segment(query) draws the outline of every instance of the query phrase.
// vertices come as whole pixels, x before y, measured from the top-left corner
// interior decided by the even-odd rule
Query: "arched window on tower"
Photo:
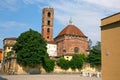
[[[47,31],[47,33],[50,33],[50,28],[48,28]]]
[[[43,10],[43,15],[45,13]]]
[[[47,36],[47,39],[49,39],[49,36]]]
[[[77,47],[74,48],[74,53],[78,53],[79,52],[79,48]]]
[[[51,17],[51,13],[49,11],[47,15],[49,17]]]
[[[50,25],[50,21],[48,20],[47,24]]]

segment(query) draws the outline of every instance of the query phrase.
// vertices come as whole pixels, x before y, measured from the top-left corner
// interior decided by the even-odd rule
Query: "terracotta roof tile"
[[[57,44],[53,41],[50,41],[46,43],[53,44]]]
[[[9,37],[11,38],[6,38],[3,40],[16,40],[18,38],[14,37]]]
[[[60,36],[67,34],[69,34],[81,36],[85,36],[80,29],[79,29],[74,25],[70,24],[72,25],[67,25],[59,34],[57,37]]]

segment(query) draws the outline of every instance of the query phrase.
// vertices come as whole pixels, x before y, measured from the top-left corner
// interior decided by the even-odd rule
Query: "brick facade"
[[[43,39],[44,37],[46,41],[49,42],[53,41],[53,24],[54,12],[53,8],[45,8],[43,9],[42,18],[42,33]]]
[[[71,55],[75,53],[86,53],[88,49],[88,39],[76,26],[72,25],[67,25],[69,26],[65,27],[65,29],[63,29],[60,33],[55,39],[56,44],[58,45],[58,49],[57,50],[58,56],[65,55]]]
[[[54,13],[54,9],[52,8],[45,8],[43,9],[42,22],[42,35],[45,39],[47,42],[47,43],[50,42],[55,42],[57,45],[57,54],[58,56],[65,55],[72,55],[74,53],[86,53],[86,50],[88,50],[88,38],[83,34],[81,30],[76,27],[77,26],[72,25],[72,21],[70,21],[70,24],[63,29],[53,41],[53,35],[52,37],[53,33],[53,29]]]

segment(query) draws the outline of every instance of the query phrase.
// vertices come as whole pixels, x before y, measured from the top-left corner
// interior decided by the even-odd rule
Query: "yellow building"
[[[16,42],[16,38],[12,37],[10,38],[5,38],[3,41],[3,46],[4,44],[3,49],[3,55],[2,68],[3,72],[8,73],[12,71],[13,69],[14,68],[15,68],[16,64],[16,59],[14,55],[8,55],[9,52],[12,51],[13,46]],[[15,69],[14,69],[14,70],[15,70]]]
[[[16,38],[12,37],[10,38],[5,38],[3,41],[3,43],[4,47],[3,45],[4,49],[4,53],[5,53],[4,57],[6,57],[8,52],[10,52],[11,51],[13,46],[16,42]]]
[[[120,61],[119,63],[120,59],[120,11],[119,13],[112,15],[101,20],[101,37],[102,41],[101,39],[102,45],[101,43],[102,47],[102,80],[120,80]]]

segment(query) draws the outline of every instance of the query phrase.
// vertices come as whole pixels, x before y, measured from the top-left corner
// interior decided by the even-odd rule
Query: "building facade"
[[[54,43],[47,43],[47,52],[51,58],[52,57],[55,56],[53,57],[57,56],[57,45]]]
[[[82,53],[86,53],[88,49],[88,40],[87,36],[84,35],[80,29],[79,29],[74,25],[70,23],[68,23],[70,24],[66,26],[58,35],[55,39],[55,41],[58,46],[57,52],[59,56],[64,55],[73,55],[74,53],[78,53],[78,54]]]
[[[57,56],[57,46],[54,42],[53,37],[53,29],[54,15],[54,9],[52,8],[44,8],[42,11],[42,35],[45,40],[46,40],[47,44],[47,52],[49,55],[50,56]]]
[[[16,56],[15,56],[13,51],[12,50],[13,46],[16,42],[16,38],[14,37],[10,37],[12,38],[5,38],[3,41],[3,46],[4,44],[3,49],[3,55],[2,68],[3,72],[8,73],[12,73],[17,72],[14,70],[17,70],[16,65],[17,65],[16,62]]]
[[[102,80],[120,80],[120,62],[119,64],[120,56],[120,49],[119,51],[120,47],[120,11],[119,13],[112,15],[101,20],[101,39],[102,39],[101,41],[102,45],[101,43],[102,49]]]
[[[3,45],[4,53],[3,58],[6,58],[7,57],[7,53],[11,51],[13,47],[13,46],[16,42],[16,38],[14,37],[10,37],[12,38],[5,38],[3,41],[3,43],[4,47]]]
[[[49,43],[56,43],[57,45],[57,56],[67,55],[71,55],[75,53],[85,53],[83,54],[87,53],[88,48],[89,50],[88,44],[88,40],[87,36],[84,35],[83,32],[74,25],[73,25],[71,20],[69,21],[69,25],[68,25],[59,33],[57,37],[56,36],[54,40],[52,36],[53,34],[53,26],[54,16],[54,12],[53,8],[45,8],[43,9],[42,24],[42,33],[43,39],[44,37],[48,44]],[[46,48],[50,51],[53,51],[49,49],[52,49],[50,48]],[[53,45],[55,44],[51,44],[51,46]]]
[[[42,12],[42,33],[43,39],[44,37],[46,41],[49,42],[53,41],[53,25],[54,19],[53,21],[54,17],[54,12],[53,8],[44,8]]]

